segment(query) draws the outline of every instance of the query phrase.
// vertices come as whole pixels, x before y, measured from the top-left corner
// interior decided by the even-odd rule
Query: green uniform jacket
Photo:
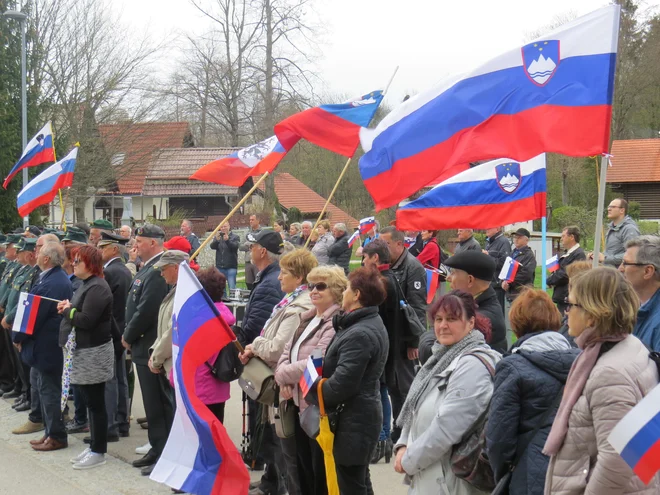
[[[145,264],[135,276],[129,291],[126,306],[126,325],[123,336],[124,340],[131,345],[132,360],[139,365],[147,365],[149,358],[149,350],[157,338],[158,318],[160,305],[168,292],[168,286],[159,270],[154,269],[153,265],[159,260],[162,253]]]
[[[29,292],[36,281],[41,271],[38,265],[31,267],[29,265],[20,273],[15,276],[9,296],[5,314],[8,323],[12,325],[16,314],[19,298],[21,292]]]
[[[5,307],[6,305],[9,291],[14,278],[17,273],[23,266],[18,261],[14,260],[7,263],[1,278],[0,279],[0,307]]]
[[[0,276],[3,274],[5,269],[9,262],[10,261],[6,259],[4,253],[0,258]]]

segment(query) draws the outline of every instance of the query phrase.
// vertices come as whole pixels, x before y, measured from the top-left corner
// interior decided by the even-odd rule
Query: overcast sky
[[[390,89],[389,100],[397,103],[406,93],[422,91],[447,75],[465,71],[498,54],[526,43],[530,33],[550,24],[556,17],[574,13],[579,16],[608,4],[608,0],[403,0],[315,0],[316,17],[323,30],[317,37],[319,43],[315,69],[322,83],[314,90],[318,95],[327,92],[356,96],[385,86],[396,66],[400,69]],[[118,0],[113,3],[114,8],[119,7],[122,19],[139,31],[148,31],[154,39],[173,38],[178,33],[202,33],[211,25],[188,0]],[[657,10],[660,0],[645,0],[644,11]],[[170,51],[161,65],[166,67],[176,52]]]

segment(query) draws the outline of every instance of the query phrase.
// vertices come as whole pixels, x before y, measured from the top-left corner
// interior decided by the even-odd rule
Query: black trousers
[[[78,391],[82,394],[84,401],[87,406],[91,439],[90,445],[92,452],[102,454],[107,453],[107,431],[108,418],[105,401],[105,382],[101,383],[88,385],[77,385]]]
[[[505,296],[505,291],[499,286],[493,285],[497,299],[500,304],[501,305],[503,314],[506,315]]]
[[[328,492],[323,451],[316,440],[310,438],[301,427],[299,422],[298,415],[296,415],[295,430],[295,437],[297,453],[297,469],[300,482],[300,491],[302,495],[327,495]]]
[[[150,453],[160,456],[165,446],[173,422],[174,412],[174,406],[173,391],[164,373],[155,374],[150,371],[147,365],[136,364],[136,368],[139,381],[142,392],[143,400],[147,421],[149,426],[148,431],[148,435],[149,441],[152,447]]]
[[[341,495],[373,495],[374,493],[370,478],[369,467],[368,465],[345,466],[345,465],[336,464],[336,470],[339,490]]]
[[[392,412],[392,416],[394,425],[392,429],[391,438],[395,444],[401,435],[401,428],[397,426],[395,422],[399,415],[404,404],[409,390],[415,376],[415,361],[410,360],[400,352],[394,355],[391,371],[386,373],[386,382],[391,400]]]
[[[223,403],[207,404],[207,406],[215,416],[219,419],[221,423],[224,423],[225,405],[224,401]]]
[[[2,338],[0,338],[0,385],[9,385],[14,383],[16,373],[14,361],[12,356],[14,351],[13,345],[11,342],[11,338],[7,338],[5,335],[8,331],[0,327],[0,329],[3,333]]]

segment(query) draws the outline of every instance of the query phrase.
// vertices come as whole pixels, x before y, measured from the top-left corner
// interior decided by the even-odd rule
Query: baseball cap
[[[248,233],[246,237],[247,242],[254,244],[258,244],[263,247],[268,251],[274,254],[281,254],[283,249],[284,243],[280,235],[272,230],[264,230],[256,234]]]
[[[189,259],[189,255],[183,251],[177,250],[169,250],[165,251],[158,261],[154,264],[154,268],[159,269],[165,266],[173,264],[179,265],[180,263]]]
[[[166,249],[171,250],[178,250],[184,252],[190,252],[191,248],[191,244],[185,237],[181,236],[174,236],[163,244]]]
[[[512,235],[519,236],[531,237],[531,235],[529,231],[527,229],[523,228],[519,228],[519,229],[515,231]]]

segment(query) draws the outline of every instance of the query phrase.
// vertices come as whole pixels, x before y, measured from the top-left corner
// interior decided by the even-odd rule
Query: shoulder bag
[[[294,403],[292,399],[284,400],[279,400],[279,393],[278,398],[273,408],[273,412],[272,421],[275,427],[276,435],[280,438],[290,438],[294,436],[295,432],[295,419],[296,411]]]
[[[254,356],[244,366],[240,377],[238,380],[238,384],[250,399],[265,405],[272,406],[277,398],[278,392],[273,371],[263,360],[258,357]]]
[[[336,430],[340,413],[345,405],[341,404],[333,410],[329,411],[326,410],[322,393],[322,385],[328,378],[323,378],[318,382],[317,391],[319,405],[310,404],[303,412],[300,416],[300,425],[304,432],[312,439],[316,439],[320,430],[320,420],[321,416],[327,416],[331,432],[336,434]]]
[[[242,374],[244,366],[239,359],[239,355],[243,348],[239,342],[235,340],[221,349],[212,365],[207,362],[205,363],[214,377],[220,381],[228,383],[238,379]]]
[[[415,337],[418,337],[424,334],[427,330],[426,325],[420,321],[414,309],[409,305],[399,282],[395,275],[392,275],[397,287],[400,298],[401,309],[404,315],[408,325],[408,330],[409,334]]]

